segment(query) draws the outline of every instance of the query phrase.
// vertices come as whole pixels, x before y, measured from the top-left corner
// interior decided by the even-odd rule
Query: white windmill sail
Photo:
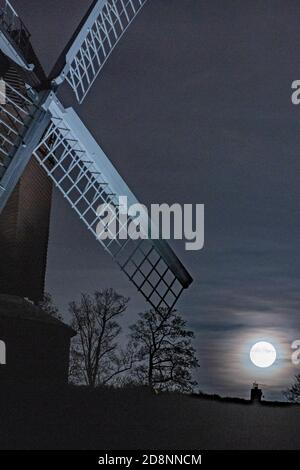
[[[65,110],[57,98],[51,99],[44,105],[51,114],[51,124],[34,153],[39,162],[88,229],[114,259],[123,271],[154,308],[173,308],[183,289],[188,287],[192,281],[189,274],[165,241],[144,239],[140,240],[121,239],[119,235],[122,228],[117,210],[115,216],[118,220],[119,233],[111,232],[111,237],[103,240],[98,236],[97,227],[102,218],[105,207],[111,204],[117,208],[120,196],[126,196],[130,205],[139,202],[72,108]],[[114,226],[115,220],[111,219],[106,230],[110,231],[110,224]],[[99,206],[105,206],[100,213]]]
[[[31,46],[30,39],[30,34],[19,15],[8,0],[0,0],[0,50],[16,64],[30,74],[36,77],[37,80],[44,81],[46,78],[43,70]]]
[[[24,80],[15,68],[15,64],[8,59],[3,76],[2,86],[0,86],[0,214],[27,165],[31,157],[32,153],[50,122],[46,112],[41,108],[41,104],[48,93],[46,92],[38,93],[28,84]]]
[[[183,290],[191,284],[192,278],[169,246],[165,241],[148,239],[136,240],[123,240],[119,233],[103,241],[96,230],[102,214],[97,210],[101,204],[112,204],[118,208],[119,196],[127,196],[130,204],[137,203],[136,198],[72,108],[65,109],[57,97],[57,89],[66,80],[71,85],[79,102],[82,102],[111,52],[129,25],[147,0],[99,0],[94,2],[73,36],[65,54],[61,55],[49,79],[42,84],[46,91],[39,92],[40,87],[33,86],[33,71],[27,70],[21,89],[12,81],[7,81],[5,99],[0,106],[0,214],[32,155],[35,157],[89,230],[117,263],[130,280],[154,308],[173,308]],[[10,65],[14,62],[14,67],[21,67],[11,55],[2,48]],[[18,54],[21,46],[11,40],[12,46]],[[115,214],[119,222],[119,211]]]
[[[0,0],[0,77],[2,86],[0,86],[0,214],[6,204],[14,188],[19,180],[31,157],[32,153],[50,122],[44,111],[40,106],[49,92],[38,92],[37,90],[46,81],[46,77],[38,59],[35,54],[30,42],[30,34],[16,11],[8,0]]]
[[[0,47],[2,51],[20,66],[28,70],[33,70],[34,64],[29,63],[29,40],[30,36],[29,32],[23,23],[18,14],[8,0],[1,0],[0,5],[0,15],[1,19],[0,24]]]
[[[75,39],[72,39],[69,49],[67,48],[59,60],[51,75],[54,85],[60,85],[65,79],[69,83],[73,90],[79,103],[82,103],[94,82],[111,53],[131,23],[136,17],[147,0],[98,0],[93,2],[84,22],[83,21],[75,34]]]

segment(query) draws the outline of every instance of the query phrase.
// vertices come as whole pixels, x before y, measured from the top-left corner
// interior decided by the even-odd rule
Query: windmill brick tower
[[[52,190],[52,183],[35,159],[31,158],[21,177],[11,194],[0,216],[0,293],[27,298],[36,303],[43,298],[45,279]],[[36,73],[26,74],[21,67],[8,59],[6,55],[0,53],[0,77],[13,89],[22,95],[26,92],[26,81],[36,86],[45,81],[46,77],[30,43],[30,36],[20,19],[16,22],[19,33],[19,46],[23,48],[30,60],[35,63]],[[0,127],[5,133],[9,141],[11,134],[7,133],[6,125],[12,125],[12,117],[6,113],[0,110],[1,122]],[[0,147],[0,163],[5,160],[9,151],[9,144],[3,138]],[[11,92],[11,99],[17,99],[18,105],[22,106],[22,98]],[[6,105],[11,113],[17,114],[8,101]],[[7,15],[6,20],[7,24],[2,25],[3,30],[12,19]]]
[[[35,160],[31,159],[0,217],[0,289],[1,293],[27,298],[37,303],[42,299],[44,290],[48,242],[52,187],[51,182]]]

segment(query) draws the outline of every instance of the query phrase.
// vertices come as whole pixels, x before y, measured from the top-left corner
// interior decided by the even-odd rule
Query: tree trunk
[[[149,356],[149,361],[148,378],[148,385],[151,390],[153,389],[153,358],[151,353]]]

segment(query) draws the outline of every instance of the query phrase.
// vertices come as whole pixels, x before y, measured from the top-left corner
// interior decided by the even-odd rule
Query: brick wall
[[[36,161],[32,158],[21,179],[10,198],[0,217],[0,293],[15,295],[28,298],[36,302],[42,298],[44,289],[49,229],[52,187],[51,182]]]

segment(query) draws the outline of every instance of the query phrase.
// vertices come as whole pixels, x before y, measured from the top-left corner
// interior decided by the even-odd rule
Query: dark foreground
[[[137,389],[89,391],[85,389],[69,387],[62,391],[36,390],[0,391],[0,449],[88,449],[105,450],[126,449],[130,450],[141,449],[157,450],[164,449],[200,449],[300,449],[300,406],[275,406],[228,403],[201,399],[182,395],[153,395],[147,390]]]

